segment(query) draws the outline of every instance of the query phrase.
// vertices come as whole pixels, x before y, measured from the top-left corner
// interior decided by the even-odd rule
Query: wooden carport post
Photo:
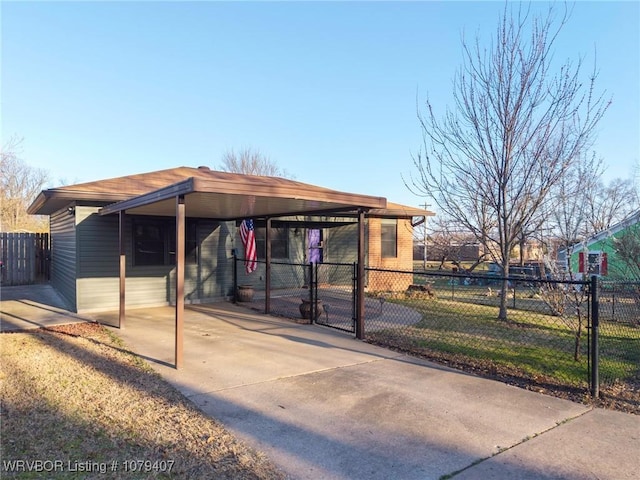
[[[185,243],[185,198],[183,194],[176,197],[176,296],[175,319],[175,368],[178,369],[182,367],[183,359],[183,335],[184,313],[184,265]]]
[[[356,285],[357,289],[356,296],[356,339],[364,339],[364,283],[365,270],[364,266],[365,248],[365,217],[363,208],[358,210],[358,235],[357,254],[358,258],[357,265],[357,281]]]
[[[118,328],[124,328],[125,310],[125,292],[126,270],[126,260],[125,237],[125,224],[124,226],[125,214],[121,209],[119,212],[119,307]]]
[[[265,267],[265,314],[270,314],[271,304],[271,253],[271,227],[272,223],[271,218],[268,217],[266,220],[265,239],[265,256],[266,260]]]

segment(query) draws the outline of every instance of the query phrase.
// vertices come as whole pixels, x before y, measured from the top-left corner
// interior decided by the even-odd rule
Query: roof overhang
[[[185,212],[188,217],[213,218],[220,220],[230,220],[244,218],[274,217],[288,215],[315,214],[362,209],[384,209],[388,205],[385,198],[325,190],[319,195],[317,191],[300,189],[285,183],[281,184],[266,184],[255,177],[247,176],[240,182],[230,182],[197,178],[193,177],[147,193],[105,206],[99,211],[100,215],[108,215],[122,212],[139,215],[174,216],[176,211],[176,198],[184,196]]]
[[[124,193],[115,193],[93,192],[56,189],[50,189],[41,192],[27,209],[27,214],[44,215],[50,215],[81,199],[85,202],[94,202],[100,204],[107,204],[123,200],[131,196]]]
[[[435,216],[434,212],[413,207],[388,202],[387,207],[383,209],[371,209],[367,214],[368,217],[381,218],[400,218],[411,219],[411,224],[413,228],[424,223],[427,217]]]

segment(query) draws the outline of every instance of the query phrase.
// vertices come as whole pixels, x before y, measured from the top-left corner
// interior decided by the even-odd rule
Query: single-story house
[[[569,250],[569,259],[572,271],[577,272],[579,277],[583,275],[599,275],[605,277],[628,278],[628,266],[617,257],[615,243],[627,233],[640,231],[640,209],[622,221],[605,230],[598,233],[572,246]],[[566,251],[559,251],[559,261],[567,262]]]
[[[228,298],[233,292],[233,253],[244,256],[238,227],[244,218],[253,218],[259,259],[265,259],[267,224],[269,229],[271,260],[306,264],[312,257],[321,262],[357,262],[359,258],[359,230],[362,216],[362,257],[366,266],[402,270],[412,270],[413,225],[434,213],[425,210],[389,203],[383,198],[340,192],[283,178],[244,175],[211,170],[207,167],[179,167],[43,190],[28,209],[29,214],[49,215],[51,243],[51,284],[75,312],[84,312],[175,304],[181,294],[177,288],[177,275],[183,275],[184,302],[201,303]],[[180,215],[184,215],[184,272],[178,272],[176,223]],[[373,290],[402,289],[408,285],[386,284],[384,279],[369,275],[367,287]],[[239,274],[260,278],[265,274],[263,263],[259,263],[257,271],[247,275],[242,268]],[[126,298],[123,289],[126,278]]]

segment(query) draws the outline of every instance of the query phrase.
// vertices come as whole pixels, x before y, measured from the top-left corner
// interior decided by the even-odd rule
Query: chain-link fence
[[[632,404],[640,411],[640,282],[618,282],[561,281],[522,277],[504,277],[437,272],[413,272],[366,268],[366,289],[363,320],[365,340],[454,366],[504,379],[531,388],[570,392],[579,396],[590,390]],[[272,262],[270,268],[269,296],[264,272],[254,278],[254,297],[245,303],[255,309],[305,322],[312,322],[351,332],[355,332],[356,314],[356,264],[329,264],[301,265]],[[507,295],[500,294],[504,282]],[[592,324],[594,318],[598,320],[596,330]]]
[[[258,260],[256,271],[246,275],[242,274],[243,259],[235,259],[236,271],[240,270],[241,281],[236,277],[237,291],[236,300],[255,310],[295,320],[300,323],[315,323],[350,332],[355,332],[355,264],[330,263],[314,264],[299,264],[271,261],[268,273],[266,262]],[[378,301],[370,300],[368,305],[373,306]],[[267,291],[267,276],[270,282]]]
[[[385,304],[402,305],[419,314],[418,320],[410,322],[389,322],[373,331],[365,326],[367,340],[466,368],[534,382],[542,386],[565,386],[587,388],[589,380],[589,305],[587,284],[581,282],[559,283],[517,278],[505,279],[507,290],[502,311],[505,318],[500,318],[502,277],[465,276],[454,274],[436,274],[375,270],[375,274],[389,276],[387,283],[398,282],[397,277],[409,278],[412,282],[406,290],[393,292],[383,291],[367,293],[385,300]]]
[[[311,265],[280,262],[271,262],[267,273],[267,266],[265,261],[257,261],[257,269],[249,274],[242,272],[245,261],[241,259],[236,259],[236,269],[236,277],[241,276],[240,280],[236,278],[237,290],[235,300],[250,308],[255,310],[293,319],[304,320],[301,315],[300,305],[311,300]]]
[[[599,339],[598,343],[599,367],[599,377],[602,394],[613,399],[634,403],[640,408],[640,282],[604,281],[600,283],[599,296]]]
[[[244,259],[236,259],[236,278],[234,282],[237,286],[236,301],[254,310],[292,319],[300,323],[315,323],[355,334],[356,310],[356,264],[335,263],[301,264],[278,262],[271,262],[267,273],[266,261],[258,261],[256,271],[248,275],[243,274]],[[364,300],[364,315],[366,328],[370,331],[384,330],[389,323],[404,325],[415,323],[420,319],[420,314],[408,306],[386,302],[385,296],[368,295]],[[270,281],[267,289],[267,276]]]
[[[616,402],[624,402],[640,412],[640,282],[604,282],[560,281],[531,278],[408,272],[368,269],[369,275],[386,276],[379,284],[402,284],[401,279],[412,281],[405,291],[369,291],[368,295],[382,299],[386,304],[402,305],[420,314],[419,321],[388,320],[371,328],[365,323],[366,340],[464,368],[505,378],[529,387],[582,393],[588,389]],[[504,304],[506,315],[501,318],[502,282],[507,283]],[[597,336],[592,324],[597,312]],[[595,289],[597,302],[593,302]]]

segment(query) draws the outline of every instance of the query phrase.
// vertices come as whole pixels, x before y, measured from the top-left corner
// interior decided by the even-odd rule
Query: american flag
[[[240,228],[240,234],[245,252],[245,264],[246,272],[250,273],[256,270],[257,266],[257,255],[253,220],[249,219],[246,219],[242,221]]]

